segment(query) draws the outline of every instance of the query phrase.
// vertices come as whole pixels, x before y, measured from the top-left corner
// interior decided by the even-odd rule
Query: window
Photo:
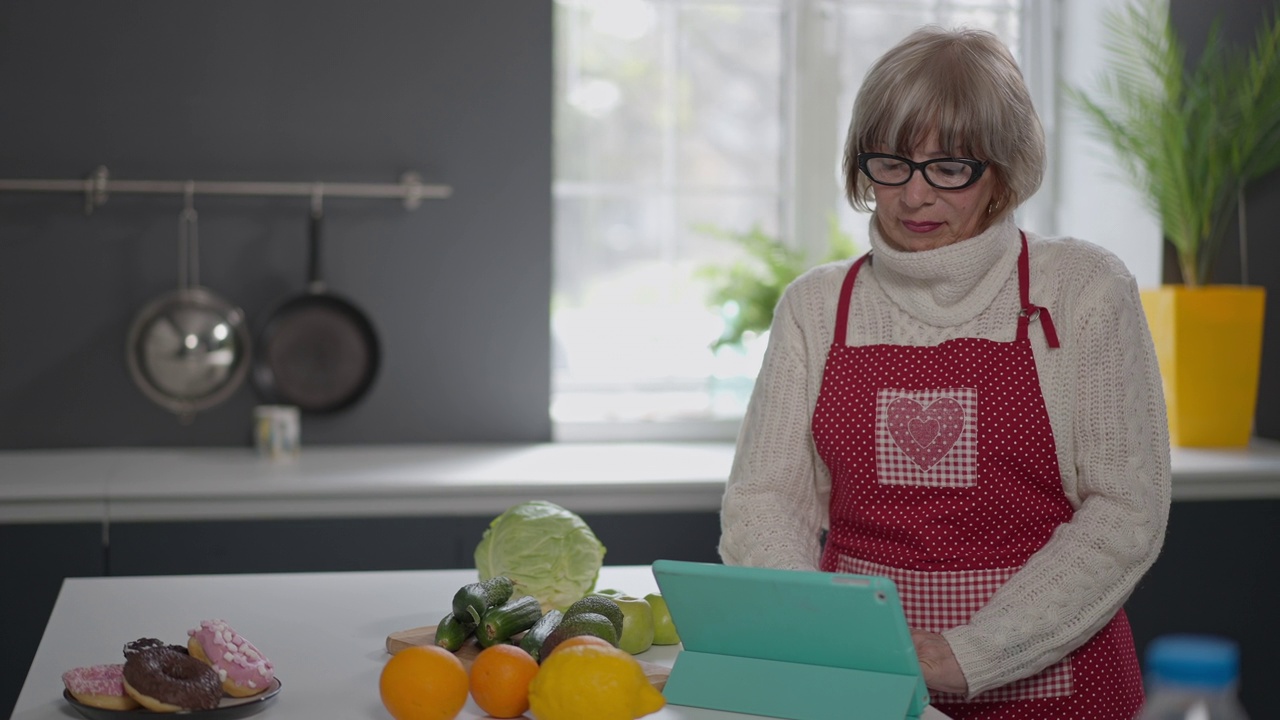
[[[724,331],[726,308],[709,307],[710,286],[699,269],[743,258],[743,251],[715,231],[743,232],[755,227],[818,260],[824,255],[832,224],[864,248],[867,220],[847,207],[841,191],[839,162],[848,115],[867,65],[915,27],[929,23],[982,27],[994,31],[1017,51],[1023,19],[1019,0],[555,0],[554,204],[553,394],[551,411],[558,439],[732,439],[746,404],[768,338],[747,336],[741,346],[709,347]]]

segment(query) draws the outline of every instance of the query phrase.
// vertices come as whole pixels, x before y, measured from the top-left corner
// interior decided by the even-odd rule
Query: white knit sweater
[[[1038,322],[1029,326],[1032,347],[1056,445],[1063,489],[1076,513],[966,624],[944,632],[974,694],[1039,672],[1082,644],[1110,620],[1154,561],[1162,545],[1170,500],[1170,463],[1166,412],[1156,357],[1134,279],[1117,257],[1097,246],[1072,238],[1043,238],[1028,232],[1031,302],[1049,308],[1062,346],[1049,350]],[[737,450],[723,500],[720,554],[724,563],[811,570],[819,567],[819,529],[827,528],[831,479],[814,446],[810,424],[832,338],[840,285],[852,260],[815,267],[790,285],[777,306],[766,353],[738,439]],[[978,236],[940,249],[912,253],[897,251],[885,243],[871,220],[872,263],[859,273],[851,299],[847,344],[935,345],[959,336],[1013,341],[1020,308],[1016,266],[1021,236],[1012,219],[1005,219]]]

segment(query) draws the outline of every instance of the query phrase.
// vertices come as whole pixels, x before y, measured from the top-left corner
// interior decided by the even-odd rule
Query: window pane
[[[702,269],[749,260],[740,246],[713,231],[745,232],[755,227],[793,247],[825,250],[825,238],[789,238],[797,204],[791,177],[831,176],[830,207],[819,206],[865,249],[867,220],[848,209],[834,172],[855,94],[870,63],[917,26],[930,23],[988,28],[1016,49],[1020,0],[556,0],[553,347],[555,351],[552,412],[557,428],[567,423],[703,421],[741,418],[767,338],[748,336],[742,346],[709,348],[726,328],[725,308],[709,308],[710,286]],[[835,106],[837,134],[819,167],[793,166],[794,129],[808,126],[797,115],[829,112]],[[800,27],[817,28],[817,35],[795,41],[830,45],[836,64],[819,82],[795,83],[798,73],[815,73],[798,67],[793,37]]]
[[[765,187],[774,192],[778,190],[783,128],[780,120],[783,107],[783,14],[779,9],[760,5],[699,4],[680,10],[678,17],[678,47],[682,57],[681,92],[688,96],[681,104],[677,126],[682,129],[673,162],[682,167],[683,181],[713,187],[724,185]]]
[[[759,360],[758,347],[709,349],[725,328],[722,316],[708,305],[709,286],[698,271],[709,265],[727,265],[742,255],[736,245],[699,228],[731,228],[743,217],[757,218],[766,232],[777,226],[776,198],[718,192],[677,198],[664,196],[641,199],[610,197],[557,198],[556,292],[553,304],[554,376],[556,392],[552,415],[560,421],[643,420],[737,417],[742,413]]]
[[[556,181],[607,183],[627,182],[655,184],[660,181],[664,131],[662,126],[664,83],[662,49],[656,8],[650,3],[628,0],[609,2],[561,2],[556,5],[556,27],[555,138],[554,154]]]
[[[784,24],[781,3],[593,1],[557,2],[555,241],[555,296],[553,302],[554,381],[553,418],[558,422],[738,418],[759,362],[746,349],[711,351],[725,324],[719,310],[708,306],[710,287],[699,271],[709,264],[725,265],[742,255],[739,248],[707,229],[743,230],[757,226],[776,233],[782,200]]]

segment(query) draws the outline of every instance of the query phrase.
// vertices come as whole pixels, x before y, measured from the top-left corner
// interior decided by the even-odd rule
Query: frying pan
[[[378,337],[368,317],[349,301],[328,291],[322,277],[321,242],[323,214],[317,197],[313,199],[309,223],[309,256],[308,285],[305,293],[286,301],[272,313],[261,336],[254,366],[254,383],[264,399],[274,404],[296,405],[303,412],[320,414],[335,412],[349,407],[368,391],[378,371],[380,360]]]
[[[179,288],[149,302],[135,317],[126,340],[126,359],[133,380],[149,399],[178,415],[183,423],[191,422],[197,412],[221,403],[241,385],[247,375],[251,353],[251,340],[243,312],[206,288],[199,286],[197,220],[189,189],[186,207],[179,218]]]

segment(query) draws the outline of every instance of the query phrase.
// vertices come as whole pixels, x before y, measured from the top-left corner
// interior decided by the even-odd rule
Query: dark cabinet
[[[462,567],[462,540],[471,524],[468,518],[357,518],[113,523],[111,528],[110,575],[171,575],[192,574],[434,569]]]
[[[1163,552],[1126,605],[1140,659],[1148,642],[1165,633],[1214,633],[1232,638],[1241,644],[1241,697],[1250,718],[1280,718],[1280,698],[1271,692],[1271,684],[1280,673],[1280,657],[1275,652],[1275,640],[1280,637],[1280,615],[1276,611],[1280,588],[1280,498],[1173,503]]]
[[[492,516],[447,516],[443,517],[405,517],[112,523],[110,536],[109,575],[146,575],[469,568],[474,566],[473,554]],[[719,532],[719,514],[712,512],[682,513],[583,514],[583,518],[607,548],[605,562],[612,565],[648,564],[659,558],[716,561]]]

